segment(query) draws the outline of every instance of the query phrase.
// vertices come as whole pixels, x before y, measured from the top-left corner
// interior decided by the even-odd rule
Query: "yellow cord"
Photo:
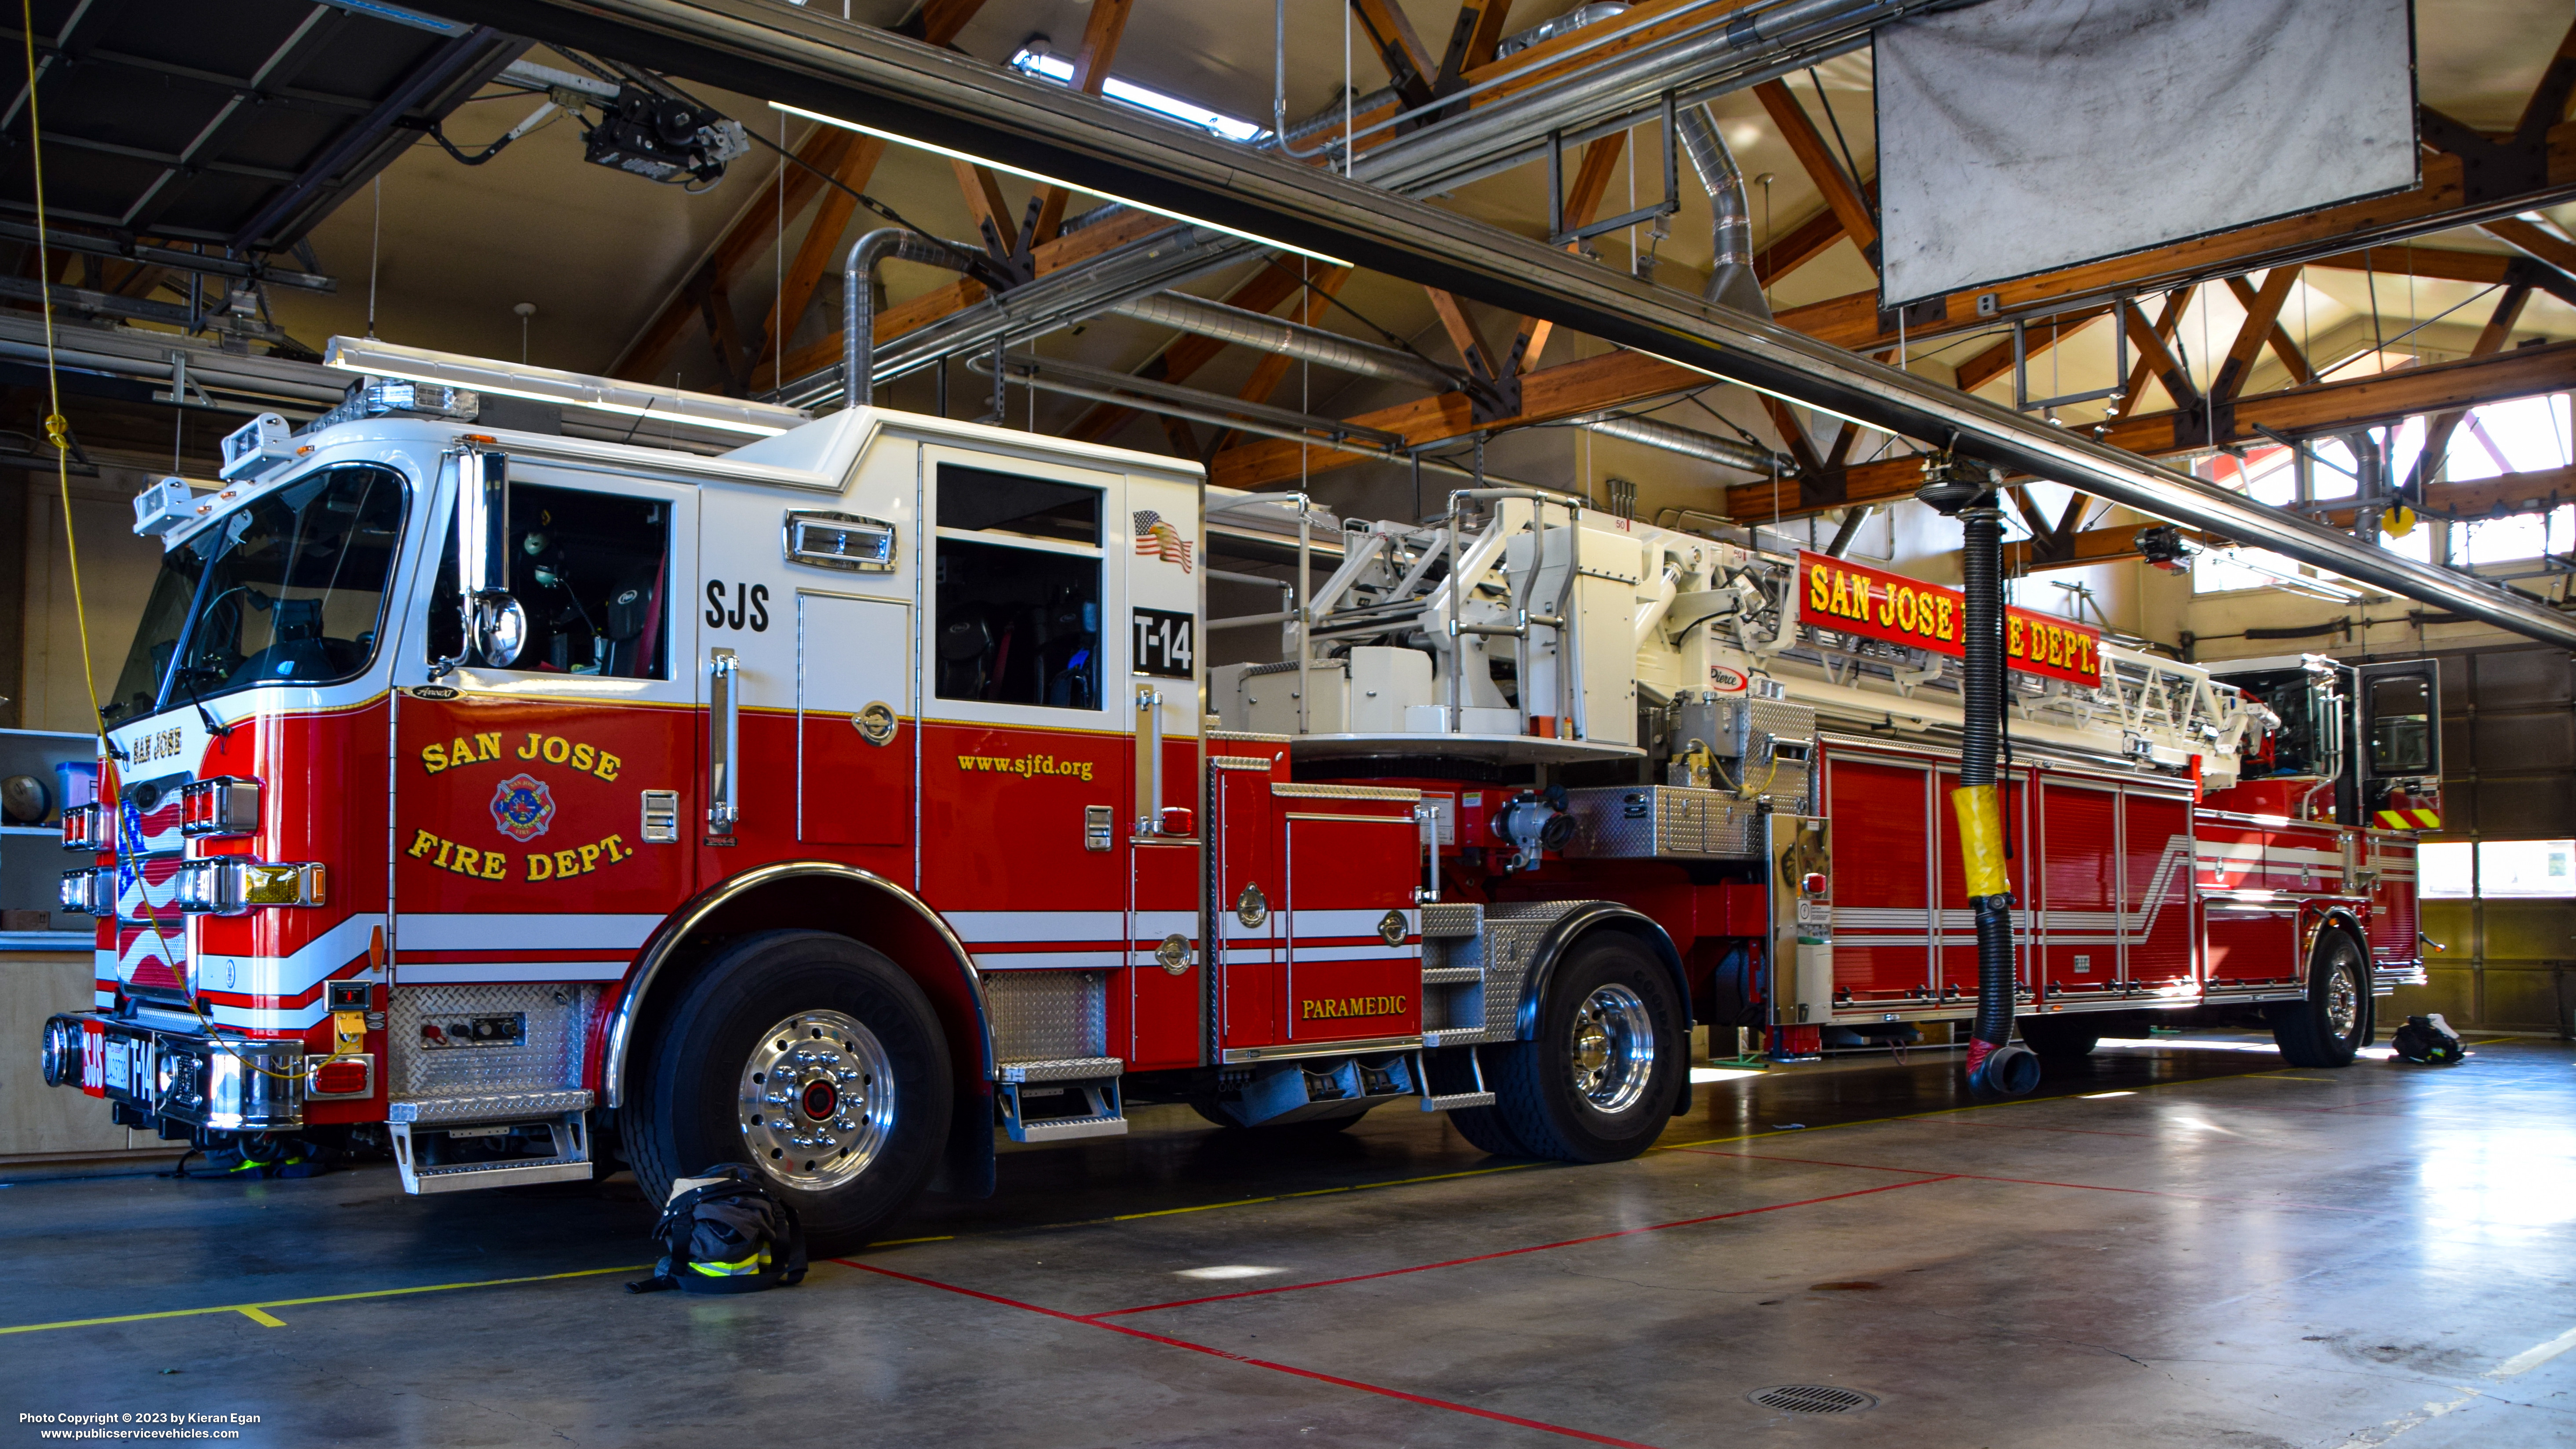
[[[44,425],[47,438],[57,450],[58,482],[85,683],[90,703],[90,723],[104,750],[113,757],[97,695],[80,575],[68,482],[69,421],[61,411],[50,295],[52,262],[49,245],[31,0],[22,0],[22,30],[27,78],[41,305],[45,344],[49,403]]]

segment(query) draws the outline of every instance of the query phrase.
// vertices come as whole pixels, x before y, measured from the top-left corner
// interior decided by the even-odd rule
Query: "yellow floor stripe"
[[[283,1320],[279,1319],[259,1308],[246,1306],[237,1310],[255,1323],[265,1327],[276,1328],[283,1328],[287,1326]]]
[[[520,1277],[393,1288],[241,1304],[233,1304],[64,1321],[0,1327],[0,1335],[239,1312],[270,1327],[286,1326],[261,1310],[276,1308],[345,1302],[389,1297],[560,1280],[619,1273],[645,1272],[651,1266],[640,1264]]]

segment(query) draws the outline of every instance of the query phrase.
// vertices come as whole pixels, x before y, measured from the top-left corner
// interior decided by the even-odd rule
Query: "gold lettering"
[[[579,847],[582,873],[588,873],[596,868],[597,859],[602,852],[602,846],[595,844],[587,844]]]
[[[1833,608],[1830,584],[1830,570],[1814,567],[1809,574],[1809,604],[1816,612],[1828,612]]]
[[[498,881],[505,878],[509,860],[505,853],[498,851],[487,851],[485,855],[480,875],[485,880]]]
[[[568,758],[570,750],[569,742],[561,737],[549,736],[544,739],[542,749],[544,758],[547,762],[561,764]]]
[[[587,744],[576,744],[572,750],[571,761],[577,770],[590,771],[594,768],[596,753],[593,747]]]
[[[621,761],[619,756],[602,751],[598,754],[598,765],[594,773],[604,781],[614,781]]]
[[[425,772],[432,775],[439,773],[449,766],[445,747],[434,742],[424,747],[421,754]]]
[[[483,760],[498,761],[503,758],[502,743],[502,734],[498,732],[483,733],[478,731],[476,738]]]
[[[579,873],[579,860],[577,851],[572,849],[554,851],[555,873],[558,878],[568,878]]]
[[[480,874],[482,856],[482,852],[476,848],[458,844],[455,848],[455,859],[453,867],[458,873],[471,876]]]
[[[613,834],[600,841],[601,846],[608,854],[611,863],[617,863],[634,853],[622,847],[622,835]]]
[[[453,848],[452,843],[441,839],[438,844],[438,852],[435,863],[439,868],[450,868],[450,855]]]
[[[429,856],[440,844],[439,838],[427,830],[417,830],[415,840],[406,853],[415,858]]]
[[[527,857],[527,873],[526,878],[530,883],[549,880],[553,874],[553,858],[542,851]]]
[[[529,731],[523,744],[515,753],[517,758],[523,760],[538,759],[541,735]]]

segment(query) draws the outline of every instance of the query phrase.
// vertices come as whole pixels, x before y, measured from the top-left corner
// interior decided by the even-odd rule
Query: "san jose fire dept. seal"
[[[547,784],[528,774],[522,773],[498,782],[490,807],[496,826],[503,834],[523,842],[545,834],[557,810]]]

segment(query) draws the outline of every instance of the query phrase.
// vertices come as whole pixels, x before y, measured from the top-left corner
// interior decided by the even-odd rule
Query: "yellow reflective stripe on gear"
[[[692,1260],[688,1266],[695,1271],[708,1276],[741,1276],[755,1274],[766,1269],[771,1264],[771,1255],[764,1249],[754,1257],[723,1263],[710,1263],[700,1260]]]

